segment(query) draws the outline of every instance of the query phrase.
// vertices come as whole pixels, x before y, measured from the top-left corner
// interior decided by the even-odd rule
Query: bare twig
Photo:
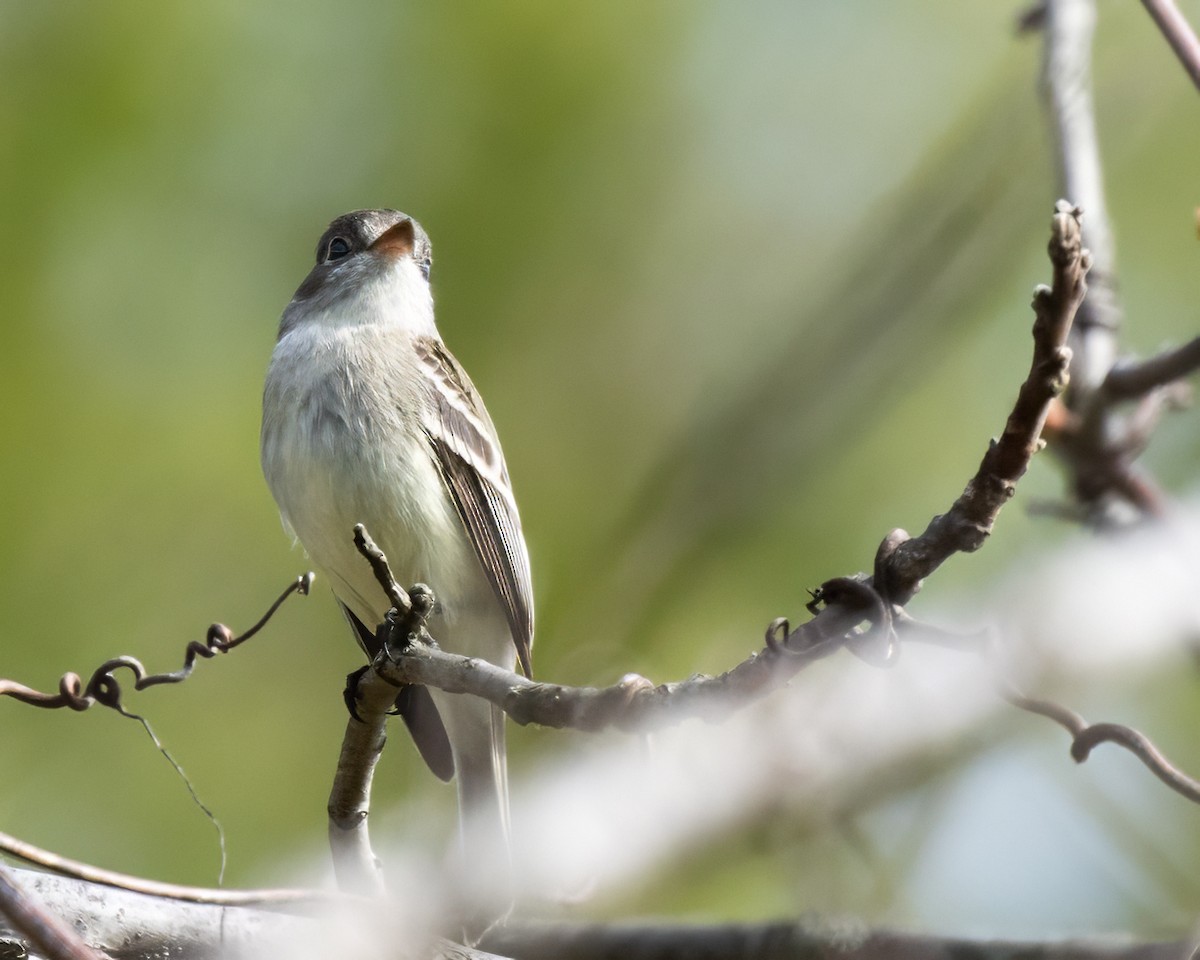
[[[777,621],[770,626],[765,649],[720,677],[695,677],[683,682],[655,686],[642,677],[630,674],[613,686],[578,688],[530,681],[522,675],[483,661],[457,656],[422,643],[414,644],[398,659],[377,658],[376,668],[395,683],[424,683],[450,692],[474,694],[502,708],[518,723],[595,731],[610,726],[625,730],[659,729],[691,718],[720,719],[779,686],[805,666],[844,646],[847,625],[857,614],[850,613],[824,642],[804,633],[819,623],[829,630],[832,622],[824,618],[837,608],[830,608],[789,635],[786,621]],[[1025,697],[1007,683],[1002,695],[1016,707],[1054,719],[1073,735],[1072,757],[1082,764],[1097,744],[1110,741],[1134,753],[1157,777],[1180,794],[1200,804],[1200,784],[1172,765],[1145,734],[1124,726],[1108,723],[1090,725],[1070,709],[1052,702]],[[901,610],[894,617],[905,629],[905,636],[963,652],[986,654],[988,646],[984,634],[956,635],[914,621]],[[779,638],[781,633],[801,653],[787,653]],[[867,591],[870,585],[857,581]]]
[[[1053,268],[1053,286],[1037,288],[1032,301],[1036,316],[1033,332],[1034,350],[1032,363],[1001,437],[990,445],[975,476],[948,512],[934,518],[920,536],[901,542],[876,563],[883,582],[878,585],[893,603],[903,605],[920,589],[921,581],[954,553],[976,551],[985,541],[1001,508],[1012,496],[1039,445],[1041,433],[1052,401],[1065,390],[1071,353],[1065,346],[1073,319],[1087,289],[1086,279],[1091,259],[1081,244],[1080,211],[1064,201],[1058,203],[1053,221],[1049,253]]]
[[[1188,776],[1172,764],[1158,748],[1142,733],[1123,725],[1111,723],[1090,724],[1076,712],[1054,702],[1029,698],[1011,689],[1004,696],[1009,702],[1023,710],[1049,718],[1067,730],[1072,736],[1071,755],[1076,762],[1081,763],[1087,760],[1093,748],[1104,742],[1114,743],[1132,753],[1165,784],[1176,792],[1195,803],[1200,803],[1200,782]]]
[[[1191,26],[1176,5],[1173,0],[1142,0],[1143,4],[1170,45],[1194,84],[1200,89],[1200,42]]]
[[[385,890],[383,875],[370,844],[368,825],[371,786],[375,769],[386,742],[386,718],[397,697],[397,688],[372,670],[365,670],[354,681],[355,715],[348,719],[328,806],[330,848],[339,890],[367,896],[382,896]]]
[[[1164,387],[1189,376],[1200,370],[1200,336],[1187,343],[1143,361],[1118,363],[1108,373],[1103,384],[1104,393],[1114,401],[1143,397],[1158,388]]]
[[[386,629],[380,646],[389,645],[399,648],[421,634],[434,608],[435,599],[430,588],[423,584],[415,584],[407,591],[396,582],[386,556],[370,536],[365,526],[360,523],[355,525],[353,532],[353,540],[358,551],[370,564],[376,580],[391,602],[391,610],[387,623],[381,626]]]
[[[393,698],[397,687],[407,684],[423,684],[450,692],[474,694],[504,709],[517,723],[590,730],[613,726],[629,731],[674,724],[693,717],[718,718],[785,684],[801,668],[840,649],[847,634],[869,617],[871,606],[846,602],[831,606],[790,633],[786,620],[776,620],[768,627],[764,649],[718,677],[696,676],[684,682],[654,685],[647,679],[632,674],[610,687],[574,687],[531,681],[524,676],[482,660],[456,655],[440,650],[422,626],[406,635],[412,642],[402,647],[385,645],[371,666],[390,684]],[[377,562],[378,549],[366,532],[356,529],[355,544],[377,572],[384,568]],[[421,594],[432,598],[423,587]]]
[[[353,533],[355,544],[361,554],[368,559],[377,581],[387,594],[391,607],[396,610],[403,616],[407,616],[412,608],[411,600],[407,592],[398,584],[393,575],[387,558],[369,536],[364,525],[360,523],[355,525]]]
[[[273,889],[247,890],[215,889],[163,883],[108,870],[58,855],[4,833],[0,833],[0,852],[61,876],[150,896],[195,903],[232,906],[326,902],[338,895],[325,891],[279,888]]]
[[[295,593],[308,594],[314,575],[309,573],[298,578],[284,590],[255,624],[240,635],[234,636],[228,627],[220,623],[210,626],[204,643],[193,641],[186,646],[184,664],[178,671],[158,674],[149,674],[139,660],[128,655],[111,659],[97,667],[86,685],[76,673],[68,672],[60,679],[58,694],[48,694],[10,680],[0,678],[0,696],[7,696],[33,706],[56,709],[65,707],[81,712],[98,703],[124,713],[122,689],[115,672],[122,669],[130,670],[134,678],[134,689],[139,691],[156,685],[181,683],[190,676],[199,657],[209,659],[233,649],[259,632],[289,596]]]
[[[372,849],[369,836],[370,795],[374,772],[386,743],[386,720],[396,701],[399,684],[371,666],[353,674],[347,680],[347,701],[350,711],[327,808],[330,846],[339,889],[378,898],[386,893],[382,868]],[[419,583],[407,592],[396,582],[387,559],[361,523],[353,531],[354,544],[366,559],[392,607],[386,623],[380,626],[380,660],[387,660],[394,650],[407,650],[413,637],[421,635],[434,603],[431,591]]]
[[[1116,334],[1122,319],[1115,281],[1116,271],[1115,243],[1107,206],[1091,85],[1091,47],[1096,17],[1094,0],[1046,0],[1044,56],[1041,82],[1057,147],[1059,195],[1067,197],[1083,211],[1082,240],[1092,257],[1088,296],[1080,309],[1069,344],[1074,354],[1071,366],[1071,386],[1068,396],[1085,395],[1098,385],[1116,360]]]
[[[20,887],[9,870],[0,864],[0,912],[10,921],[14,928],[22,934],[41,952],[50,960],[103,960],[105,954],[90,947],[67,923],[38,903]]]
[[[1078,763],[1086,762],[1093,748],[1101,743],[1111,742],[1133,753],[1163,782],[1189,800],[1200,804],[1200,782],[1190,777],[1171,763],[1147,736],[1127,726],[1110,723],[1089,724],[1082,716],[1067,707],[1052,701],[1028,697],[1006,676],[1007,670],[995,655],[998,651],[997,638],[991,628],[967,634],[957,634],[917,621],[904,613],[896,618],[905,638],[963,652],[976,653],[990,662],[996,671],[999,696],[1020,709],[1049,718],[1067,730],[1072,735],[1071,756]]]
[[[1048,436],[1052,449],[1063,460],[1080,516],[1098,526],[1111,526],[1164,512],[1166,498],[1150,475],[1134,463],[1148,441],[1155,423],[1139,414],[1125,418],[1114,407],[1123,400],[1148,400],[1157,413],[1164,405],[1152,394],[1200,367],[1200,344],[1194,343],[1140,363],[1118,365],[1118,332],[1123,316],[1116,292],[1115,244],[1107,210],[1091,89],[1091,48],[1096,16],[1094,0],[1044,0],[1043,28],[1045,36],[1043,88],[1058,149],[1059,178],[1063,190],[1085,212],[1083,240],[1094,256],[1088,294],[1081,307],[1069,344],[1073,351],[1069,387]],[[1182,58],[1193,57],[1200,63],[1200,44],[1170,0],[1143,0]]]
[[[375,669],[393,684],[421,683],[451,692],[477,695],[501,708],[518,723],[595,731],[610,726],[629,731],[659,728],[693,718],[718,719],[783,685],[802,668],[838,650],[860,616],[831,608],[816,617],[718,677],[697,676],[683,682],[655,685],[641,676],[628,675],[609,687],[573,687],[535,681],[486,661],[451,654],[424,643],[415,643],[393,660],[381,655],[375,662]]]

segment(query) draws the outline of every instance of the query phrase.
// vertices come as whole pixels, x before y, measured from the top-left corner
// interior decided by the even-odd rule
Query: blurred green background
[[[533,555],[541,677],[604,684],[633,669],[660,681],[727,667],[753,649],[771,617],[802,615],[806,586],[869,566],[877,541],[895,525],[917,530],[956,496],[1003,417],[1028,361],[1029,291],[1048,277],[1043,251],[1056,188],[1036,86],[1040,40],[1014,37],[1015,4],[843,2],[512,2],[491,4],[0,2],[0,619],[0,674],[44,688],[121,652],[168,670],[213,619],[244,628],[306,563],[284,536],[258,468],[259,393],[277,322],[329,218],[358,206],[396,206],[419,218],[433,238],[439,326],[485,395],[504,442]],[[1107,782],[1148,777],[1132,766],[1074,769],[1058,732],[1019,717],[1000,736],[863,795],[839,817],[793,810],[714,844],[595,911],[737,918],[836,912],[918,929],[1017,936],[1124,929],[1143,935],[1180,935],[1199,896],[1200,813],[1147,782],[1116,803]],[[282,883],[324,844],[324,803],[343,723],[341,680],[359,661],[326,589],[288,605],[262,638],[177,688],[141,694],[130,705],[148,716],[228,830],[232,884]],[[66,855],[161,879],[213,884],[218,862],[213,832],[137,726],[107,713],[44,713],[2,700],[0,827]],[[1105,0],[1097,39],[1097,98],[1132,350],[1193,335],[1200,101],[1138,5]],[[947,564],[926,593],[962,605],[1013,564],[1064,538],[1063,527],[1025,515],[1022,504],[1058,495],[1058,477],[1048,460],[1037,462],[985,551]],[[1145,725],[1180,762],[1200,770],[1195,677],[1169,664],[1158,677],[1094,692],[1081,705]],[[381,823],[401,833],[413,825],[383,808],[402,797],[451,802],[398,735],[377,780]],[[1148,460],[1176,490],[1195,483],[1200,436],[1188,414],[1168,425]],[[514,731],[515,775],[572,744],[570,736]],[[1048,900],[1066,875],[1087,886]],[[996,808],[1020,823],[997,828]]]

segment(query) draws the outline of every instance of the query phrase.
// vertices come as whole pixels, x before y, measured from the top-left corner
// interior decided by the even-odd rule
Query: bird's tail
[[[504,720],[503,711],[473,696],[449,694],[431,689],[452,744],[459,802],[460,837],[455,874],[469,939],[476,940],[493,924],[507,916],[513,905],[514,887],[511,851]]]

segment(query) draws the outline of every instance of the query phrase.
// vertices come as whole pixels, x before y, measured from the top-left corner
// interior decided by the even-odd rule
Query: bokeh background
[[[214,619],[244,628],[306,563],[284,536],[258,468],[259,393],[277,322],[328,219],[350,208],[393,205],[418,217],[434,239],[434,290],[442,333],[483,391],[502,435],[534,558],[540,676],[570,683],[607,683],[632,670],[662,681],[725,668],[753,649],[773,616],[802,617],[807,586],[869,566],[877,541],[895,525],[917,530],[956,496],[1003,417],[1028,361],[1029,290],[1048,276],[1043,253],[1056,184],[1037,88],[1040,40],[1014,34],[1018,4],[844,2],[364,3],[0,2],[0,674],[43,687],[122,652],[167,670]],[[1199,900],[1200,814],[1119,755],[1073,767],[1060,731],[1015,715],[818,810],[769,809],[626,889],[571,908],[573,915],[753,918],[819,913],[937,932],[1018,936],[1127,930],[1142,936],[1180,936]],[[234,656],[203,664],[189,684],[134,699],[227,829],[231,884],[282,884],[319,874],[327,790],[344,719],[340,687],[358,654],[323,586]],[[1194,334],[1200,101],[1138,4],[1103,0],[1097,41],[1096,92],[1131,350],[1143,353]],[[218,860],[214,831],[137,725],[105,712],[45,713],[0,701],[1,828],[66,855],[163,880],[214,884]],[[1038,460],[985,550],[946,565],[913,609],[969,623],[976,595],[1074,534],[1025,508],[1060,493],[1053,462]],[[1076,707],[1145,727],[1181,763],[1200,770],[1198,675],[1183,651],[1103,685],[1066,688]],[[404,813],[453,805],[398,735],[377,779],[378,828],[397,836],[451,828],[449,812],[431,827]],[[1173,490],[1194,488],[1200,450],[1194,413],[1168,423],[1147,460]],[[525,729],[513,732],[514,781],[578,748],[572,736]],[[824,676],[866,668],[845,656],[820,666]]]

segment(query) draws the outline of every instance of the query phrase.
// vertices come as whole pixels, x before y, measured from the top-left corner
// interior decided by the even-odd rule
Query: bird
[[[338,215],[319,238],[315,263],[283,312],[265,380],[261,437],[261,467],[284,524],[331,586],[358,643],[370,659],[380,650],[376,630],[388,614],[389,600],[353,543],[353,528],[361,522],[389,559],[400,584],[428,583],[437,601],[427,629],[443,649],[531,675],[534,614],[529,556],[498,435],[475,386],[445,345],[436,326],[430,281],[432,258],[429,236],[413,217],[392,209],[369,209]],[[487,862],[511,857],[503,712],[480,698],[413,685],[401,689],[396,704],[423,758],[437,777],[457,780],[462,858],[467,871],[507,872],[512,865]]]

